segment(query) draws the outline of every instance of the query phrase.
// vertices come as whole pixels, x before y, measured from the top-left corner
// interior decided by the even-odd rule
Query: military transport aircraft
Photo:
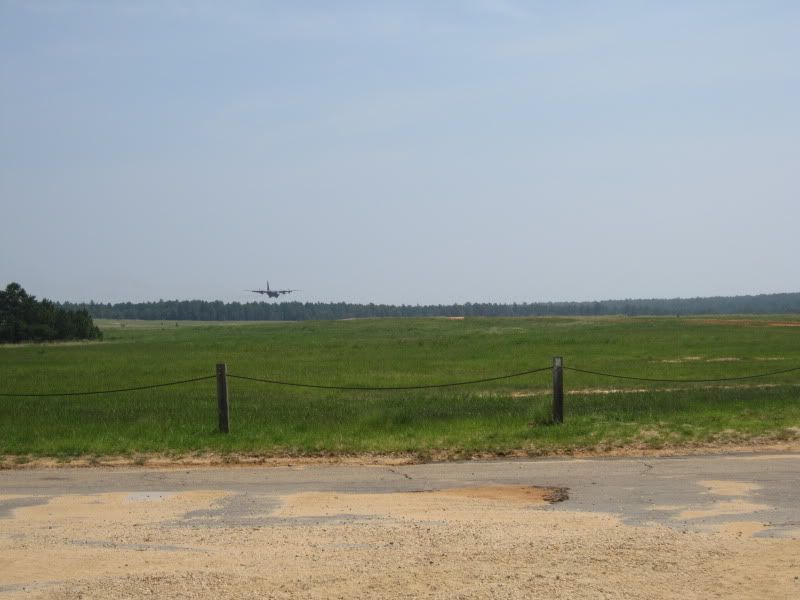
[[[267,280],[267,286],[265,290],[258,289],[254,290],[247,290],[254,293],[269,295],[267,296],[271,298],[276,298],[280,295],[299,291],[301,290],[271,290]]]

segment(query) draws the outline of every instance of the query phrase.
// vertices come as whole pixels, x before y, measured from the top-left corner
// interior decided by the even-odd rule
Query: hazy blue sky
[[[261,299],[242,290],[266,285],[303,289],[289,299],[402,303],[500,302],[747,294],[800,290],[800,1],[530,2],[498,1],[340,2],[0,1],[0,284],[18,280],[32,295],[60,300]]]

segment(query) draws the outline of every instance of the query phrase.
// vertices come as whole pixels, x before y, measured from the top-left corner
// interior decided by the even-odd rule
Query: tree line
[[[636,299],[580,302],[504,303],[473,303],[442,305],[405,305],[305,302],[283,302],[277,303],[253,301],[248,303],[194,300],[160,300],[156,302],[132,303],[61,303],[59,307],[69,310],[86,310],[93,318],[160,320],[246,321],[251,320],[278,321],[327,320],[354,318],[397,317],[465,317],[598,316],[611,315],[644,316],[724,314],[781,314],[800,313],[800,292],[746,296],[660,299]]]
[[[42,341],[92,339],[102,339],[102,333],[94,324],[92,318],[86,309],[77,307],[72,309],[58,305],[46,299],[40,301],[30,295],[17,283],[10,283],[4,291],[0,291],[0,343],[16,343],[26,341]]]

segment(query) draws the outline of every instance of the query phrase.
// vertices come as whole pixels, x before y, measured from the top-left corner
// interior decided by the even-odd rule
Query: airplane
[[[269,295],[267,296],[271,298],[276,298],[280,295],[295,292],[301,290],[271,290],[267,280],[267,286],[265,290],[247,290],[254,293]]]

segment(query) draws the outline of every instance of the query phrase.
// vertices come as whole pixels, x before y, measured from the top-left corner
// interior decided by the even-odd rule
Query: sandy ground
[[[700,533],[663,525],[627,526],[611,514],[568,511],[569,500],[563,490],[516,486],[461,487],[421,493],[341,493],[305,492],[282,496],[256,521],[223,520],[219,515],[229,493],[221,491],[151,492],[56,496],[40,504],[26,505],[26,497],[0,496],[0,500],[17,503],[11,514],[0,515],[0,599],[260,598],[800,598],[800,540],[790,537],[775,539],[752,537],[762,526],[750,514],[761,507],[747,498],[754,490],[752,483],[710,480],[701,482],[716,501],[700,515],[680,514],[684,520],[716,513],[736,516],[715,530]],[[559,511],[549,510],[548,501],[562,501]]]

